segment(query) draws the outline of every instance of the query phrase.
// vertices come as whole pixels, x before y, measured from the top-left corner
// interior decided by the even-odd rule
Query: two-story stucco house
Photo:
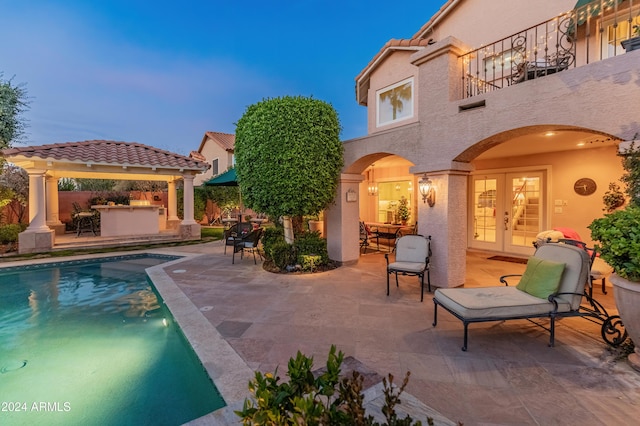
[[[620,42],[633,37],[634,25],[640,24],[640,0],[536,0],[485,1],[479,0],[450,0],[408,40],[390,39],[356,77],[356,101],[368,110],[368,135],[345,142],[345,164],[335,204],[325,214],[330,257],[348,263],[359,257],[357,221],[384,222],[393,221],[398,198],[405,196],[409,201],[412,222],[418,220],[418,233],[433,236],[432,283],[439,287],[461,286],[464,282],[466,252],[472,250],[524,255],[533,253],[532,241],[539,232],[556,227],[573,228],[590,244],[589,223],[604,214],[602,198],[611,182],[618,181],[623,172],[617,152],[620,143],[640,136],[640,50],[626,51]],[[419,188],[428,179],[433,185],[433,203],[427,203]]]
[[[212,165],[207,171],[197,176],[194,181],[194,185],[199,186],[204,182],[210,180],[212,177],[222,173],[234,165],[234,157],[235,135],[219,132],[207,131],[204,135],[196,154],[198,158]]]

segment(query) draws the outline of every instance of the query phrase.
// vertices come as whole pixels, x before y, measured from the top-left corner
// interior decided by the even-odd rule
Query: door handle
[[[510,221],[508,212],[505,212],[504,217],[504,225],[505,227],[504,229],[506,232],[509,228],[509,221]]]

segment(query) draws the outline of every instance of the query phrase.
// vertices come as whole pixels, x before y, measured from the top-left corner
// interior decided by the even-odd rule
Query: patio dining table
[[[411,228],[403,225],[390,224],[388,223],[372,222],[367,222],[366,224],[370,229],[374,236],[376,240],[377,249],[379,250],[379,239],[382,238],[391,241],[395,242],[396,239],[400,237],[400,230],[405,229],[409,229]],[[388,251],[391,251],[391,246],[388,246]]]

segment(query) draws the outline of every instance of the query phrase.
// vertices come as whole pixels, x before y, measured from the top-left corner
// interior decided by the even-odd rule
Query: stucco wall
[[[212,160],[218,158],[218,174],[222,173],[228,169],[231,165],[232,158],[232,154],[228,152],[217,143],[208,138],[202,149],[201,154],[206,158],[208,163],[211,164]],[[198,186],[199,185],[213,177],[213,171],[211,167],[205,172],[194,177],[194,185]]]
[[[463,0],[441,21],[435,27],[435,31],[426,37],[439,41],[449,36],[453,36],[476,48],[496,41],[529,27],[545,21],[552,17],[571,10],[576,5],[576,0],[517,0],[501,1],[491,0],[487,1]]]
[[[590,232],[586,227],[595,219],[604,215],[602,198],[607,191],[610,182],[618,182],[623,172],[620,158],[616,154],[616,146],[609,147],[558,152],[505,159],[496,159],[473,162],[479,175],[484,170],[525,167],[529,166],[546,165],[551,166],[548,187],[550,191],[550,228],[557,227],[567,227],[574,228],[587,243],[592,244]],[[595,193],[588,196],[577,195],[573,189],[573,185],[576,180],[586,177],[593,179],[597,185],[597,189]],[[555,206],[555,200],[561,200],[563,205]],[[560,207],[563,212],[555,212],[556,207]]]
[[[400,126],[410,124],[418,121],[418,105],[419,93],[416,89],[419,77],[418,74],[418,67],[411,64],[410,57],[413,51],[396,51],[387,57],[375,70],[371,75],[370,80],[370,88],[368,92],[368,130],[369,134],[394,128]],[[397,83],[410,77],[414,77],[413,105],[414,111],[413,117],[403,120],[398,123],[389,124],[377,127],[377,109],[376,111],[377,100],[376,91]]]

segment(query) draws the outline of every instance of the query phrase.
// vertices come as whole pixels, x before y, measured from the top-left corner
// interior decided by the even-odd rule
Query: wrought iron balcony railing
[[[640,27],[640,0],[595,0],[559,16],[498,41],[469,52],[461,56],[463,87],[462,98],[467,98],[559,72],[567,69],[626,53],[619,43],[634,36],[634,31]]]

